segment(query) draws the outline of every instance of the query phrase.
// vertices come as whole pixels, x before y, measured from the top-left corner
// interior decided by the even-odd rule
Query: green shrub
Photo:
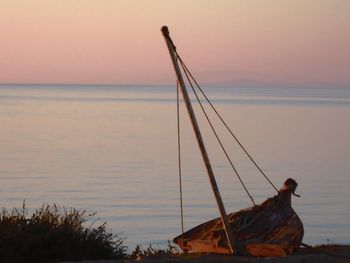
[[[45,204],[30,216],[24,203],[22,209],[14,208],[11,212],[3,208],[0,214],[0,262],[51,262],[63,260],[113,259],[125,258],[127,247],[123,245],[124,238],[120,234],[114,235],[107,232],[105,223],[97,227],[91,228],[84,227],[83,224],[91,218],[94,214],[87,214],[86,211],[81,211],[74,209],[59,208],[55,205],[49,205]]]

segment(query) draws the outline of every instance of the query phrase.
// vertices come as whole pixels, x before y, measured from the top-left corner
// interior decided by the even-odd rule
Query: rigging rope
[[[178,166],[179,180],[179,184],[180,202],[181,222],[181,232],[183,237],[184,231],[184,226],[183,207],[183,201],[182,182],[182,178],[181,159],[181,153],[180,126],[180,120],[179,101],[179,83],[177,80],[177,134],[178,154]]]
[[[197,92],[196,92],[192,83],[190,79],[189,78],[188,74],[185,69],[184,72],[189,83],[202,110],[213,132],[223,151],[231,166],[239,180],[244,188],[244,189],[254,205],[256,205],[254,200],[244,183],[239,174],[233,163],[221,141],[211,121],[210,120],[208,115],[202,104],[202,103],[198,96]],[[184,68],[180,59],[183,70]]]
[[[225,121],[223,119],[212,103],[206,95],[185,64],[175,49],[175,52],[178,59],[179,60],[188,80],[189,80],[189,76],[193,81],[196,85],[199,90],[218,117],[223,124],[238,144],[247,156],[258,170],[265,178],[276,191],[279,192],[279,191],[276,187],[262,170],[260,167],[253,158],[248,152],[238,139],[237,137],[229,127]],[[193,88],[191,84],[192,90]]]

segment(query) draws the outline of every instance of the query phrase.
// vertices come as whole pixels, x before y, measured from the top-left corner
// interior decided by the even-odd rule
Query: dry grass
[[[130,259],[138,259],[151,257],[168,256],[172,256],[179,255],[180,253],[179,249],[175,246],[173,246],[168,240],[168,247],[163,249],[159,248],[153,248],[151,244],[145,249],[143,249],[139,246],[136,246],[136,247],[133,251],[128,257]]]
[[[66,260],[108,259],[117,259],[126,257],[127,247],[123,245],[124,238],[119,235],[114,235],[107,232],[105,223],[97,227],[87,228],[82,225],[91,218],[94,214],[87,214],[86,211],[80,211],[73,208],[69,209],[59,207],[55,205],[49,205],[45,204],[31,215],[29,215],[24,203],[21,209],[14,208],[11,212],[3,208],[0,214],[0,262],[52,262]]]

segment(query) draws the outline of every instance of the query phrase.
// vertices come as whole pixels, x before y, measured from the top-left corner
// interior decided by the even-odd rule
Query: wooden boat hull
[[[260,205],[257,205],[228,215],[228,219],[235,238],[235,245],[234,249],[236,254],[243,255],[260,256],[258,257],[271,256],[278,257],[290,255],[299,248],[303,237],[303,224],[296,213],[291,206],[290,201],[290,194],[284,195],[280,194],[268,199]],[[206,253],[232,254],[231,253],[220,217],[200,225],[175,238],[174,242],[180,246],[184,251]]]

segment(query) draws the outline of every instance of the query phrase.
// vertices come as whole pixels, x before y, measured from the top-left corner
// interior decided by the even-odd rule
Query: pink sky
[[[30,0],[26,1],[12,0],[1,0],[0,8],[0,83],[80,83],[121,84],[165,84],[174,83],[174,74],[160,29],[162,25],[167,24],[180,53],[201,83],[266,83],[292,85],[326,85],[350,87],[350,0],[264,0],[222,0],[218,1],[208,0],[148,0]]]

